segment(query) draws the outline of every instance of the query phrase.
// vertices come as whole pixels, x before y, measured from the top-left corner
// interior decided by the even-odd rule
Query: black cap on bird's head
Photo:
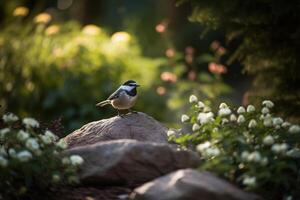
[[[135,86],[138,87],[141,85],[138,85],[135,81],[131,80],[129,80],[125,82],[124,81],[123,85],[131,86]]]

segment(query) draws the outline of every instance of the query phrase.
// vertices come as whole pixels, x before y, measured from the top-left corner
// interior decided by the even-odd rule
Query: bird
[[[137,91],[137,87],[141,86],[139,85],[134,81],[132,80],[127,80],[129,81],[124,82],[117,90],[110,95],[107,99],[96,104],[96,106],[98,106],[102,107],[106,105],[110,105],[118,111],[118,115],[122,117],[122,115],[120,115],[120,111],[124,110],[128,110],[130,112],[134,112],[130,110],[135,104],[137,100],[138,96]]]

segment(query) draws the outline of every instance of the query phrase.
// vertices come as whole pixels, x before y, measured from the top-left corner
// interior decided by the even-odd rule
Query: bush
[[[5,199],[18,198],[19,196],[32,195],[31,193],[37,193],[48,190],[59,185],[77,183],[78,181],[77,174],[78,166],[83,163],[83,159],[77,155],[72,155],[69,157],[63,157],[61,153],[68,145],[62,140],[57,141],[58,137],[50,131],[41,129],[39,122],[32,118],[18,119],[20,118],[11,113],[2,116],[3,122],[0,131],[0,197]]]
[[[152,88],[159,76],[159,66],[168,64],[165,59],[153,59],[142,57],[139,46],[135,41],[134,36],[126,32],[117,32],[111,35],[103,28],[93,25],[87,25],[83,27],[78,22],[70,21],[63,23],[53,22],[52,16],[46,12],[33,17],[24,15],[27,8],[19,7],[14,12],[2,25],[0,33],[0,83],[3,88],[0,92],[0,104],[4,109],[14,112],[21,116],[30,115],[45,121],[54,120],[62,115],[68,131],[78,127],[88,120],[106,116],[114,110],[104,108],[100,110],[94,106],[98,102],[107,98],[124,80],[134,79],[142,86],[138,93],[142,93],[136,109],[143,107],[143,111],[148,111],[153,115],[161,118],[161,111],[164,107],[164,99],[161,98],[157,100],[155,92]],[[156,104],[149,103],[155,98]]]
[[[229,64],[236,60],[240,61],[244,66],[246,71],[250,74],[255,76],[253,82],[251,91],[248,95],[250,101],[257,103],[263,99],[268,98],[272,98],[277,105],[278,112],[282,112],[294,121],[299,121],[300,115],[299,96],[300,66],[299,47],[300,35],[299,26],[294,24],[300,20],[300,10],[299,1],[292,0],[288,2],[281,0],[276,1],[270,0],[233,0],[229,2],[226,0],[215,1],[205,0],[178,0],[178,4],[185,3],[190,4],[193,10],[189,19],[200,24],[210,30],[223,30],[228,45],[234,48],[228,61]]]
[[[3,88],[0,92],[0,104],[4,110],[9,110],[21,116],[29,115],[44,121],[48,121],[62,117],[67,132],[77,128],[88,121],[106,117],[110,114],[116,113],[112,108],[95,108],[96,103],[107,98],[124,80],[135,79],[141,86],[138,91],[140,95],[135,109],[147,112],[159,120],[170,122],[174,120],[173,116],[176,109],[183,104],[183,96],[192,92],[202,93],[204,97],[217,98],[223,93],[227,93],[231,90],[222,80],[220,74],[211,74],[202,71],[198,72],[192,71],[190,80],[186,80],[187,70],[191,67],[185,65],[184,56],[195,61],[192,65],[206,65],[210,62],[217,62],[213,55],[204,55],[200,58],[194,58],[194,51],[190,46],[185,56],[173,49],[169,49],[168,57],[154,58],[143,57],[140,47],[133,35],[123,31],[110,34],[105,28],[94,25],[87,25],[82,27],[79,23],[73,21],[61,22],[55,22],[52,16],[47,13],[42,13],[35,16],[26,7],[18,7],[10,15],[5,17],[0,32],[0,84]],[[192,91],[191,88],[198,88]]]
[[[169,131],[170,138],[179,144],[184,148],[191,148],[198,151],[205,161],[200,167],[201,170],[209,170],[245,188],[259,193],[267,199],[283,199],[291,196],[296,199],[300,198],[299,188],[300,182],[300,127],[297,125],[293,125],[279,117],[275,117],[270,111],[274,106],[273,102],[267,100],[262,102],[262,108],[256,108],[252,105],[248,105],[246,109],[242,106],[237,109],[232,109],[224,103],[220,104],[219,108],[215,114],[209,106],[198,100],[193,94],[190,98],[191,106],[191,111],[189,115],[182,115],[182,120],[190,128],[186,132],[176,137],[173,131]]]

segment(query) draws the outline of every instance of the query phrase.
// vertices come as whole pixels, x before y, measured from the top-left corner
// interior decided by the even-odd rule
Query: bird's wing
[[[122,93],[123,90],[120,88],[118,89],[107,98],[107,100],[111,100],[115,99],[119,97],[120,93]]]

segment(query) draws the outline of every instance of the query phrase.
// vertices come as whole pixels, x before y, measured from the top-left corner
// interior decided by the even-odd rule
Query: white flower
[[[274,142],[274,138],[270,135],[266,136],[263,140],[263,143],[266,145],[272,145]]]
[[[243,180],[243,184],[247,186],[255,186],[256,184],[256,177],[252,177],[246,176]]]
[[[263,107],[261,111],[263,114],[267,114],[271,111],[266,107]]]
[[[200,126],[196,123],[194,123],[192,127],[192,129],[194,132],[200,129]]]
[[[51,138],[45,135],[41,135],[40,138],[42,139],[43,143],[47,144],[51,144],[52,142]]]
[[[265,117],[263,123],[265,127],[269,127],[273,126],[272,118],[270,117]]]
[[[203,156],[212,157],[220,155],[220,150],[216,147],[214,148],[206,148],[203,153],[205,155]]]
[[[30,135],[28,135],[30,134],[22,130],[20,130],[17,135],[18,140],[23,141],[24,141],[29,138]]]
[[[291,196],[288,196],[284,199],[287,200],[293,200],[293,196],[289,195]]]
[[[249,155],[249,152],[247,151],[243,151],[241,155],[242,160],[247,160]]]
[[[167,132],[167,136],[169,137],[174,136],[176,136],[176,134],[174,130],[170,130],[170,128]]]
[[[300,131],[300,126],[298,125],[294,125],[290,126],[290,127],[288,131],[291,133],[296,134],[294,133],[299,133]]]
[[[281,125],[283,122],[282,118],[278,117],[277,118],[273,118],[272,121],[274,125]]]
[[[59,175],[57,174],[53,174],[52,176],[52,180],[54,183],[58,183],[61,179]]]
[[[65,165],[69,165],[70,163],[70,159],[68,157],[64,157],[63,159],[62,157],[62,164]]]
[[[0,165],[1,167],[5,167],[9,164],[8,163],[7,159],[3,157],[0,155]]]
[[[188,115],[184,114],[181,116],[181,121],[184,122],[186,122],[190,119]]]
[[[195,95],[191,95],[189,98],[189,102],[191,103],[195,103],[199,100],[198,99]]]
[[[203,143],[202,143],[198,145],[197,144],[196,150],[197,148],[197,151],[201,152],[206,149],[210,147],[211,145],[211,143],[207,141]]]
[[[231,114],[231,110],[227,107],[225,108],[221,108],[218,113],[220,117],[221,116],[226,116]]]
[[[201,101],[198,102],[198,107],[200,108],[204,108],[205,106],[205,104]]]
[[[219,109],[228,108],[228,105],[226,103],[222,103],[219,105]]]
[[[63,149],[66,149],[68,146],[67,142],[63,139],[60,139],[59,142],[58,141],[56,145],[60,148]]]
[[[5,134],[9,132],[11,130],[9,128],[5,128],[0,130],[0,134]]]
[[[226,118],[223,118],[221,122],[222,125],[224,125],[230,121]]]
[[[287,151],[286,155],[293,158],[300,158],[300,149],[298,148],[294,148],[292,149],[288,151]]]
[[[1,129],[0,132],[0,141],[3,141],[7,133],[11,131],[10,130],[9,128],[3,128],[5,129]]]
[[[46,130],[44,134],[44,135],[50,139],[52,141],[50,142],[54,142],[59,138],[51,132],[52,131]]]
[[[280,144],[273,144],[271,148],[272,151],[276,153],[280,153]]]
[[[288,147],[289,146],[285,143],[281,143],[283,144],[273,144],[271,148],[271,150],[275,153],[285,153],[287,151]]]
[[[211,112],[207,112],[209,113],[199,113],[197,119],[198,120],[200,124],[205,124],[214,120],[213,118],[214,114]]]
[[[252,105],[248,105],[247,108],[247,112],[250,113],[255,111],[255,107]]]
[[[236,122],[237,118],[235,114],[231,114],[230,117],[230,121],[234,122],[235,120]]]
[[[70,157],[70,161],[73,166],[77,166],[81,165],[84,161],[82,157],[78,155],[73,155],[71,156]]]
[[[262,105],[268,107],[268,108],[272,108],[274,105],[274,103],[272,101],[268,100],[264,100],[262,103]]]
[[[17,154],[17,158],[22,162],[24,162],[29,161],[32,157],[32,155],[29,151],[25,150],[23,151],[22,151]]]
[[[7,156],[7,153],[4,147],[5,146],[0,145],[0,155],[3,156]]]
[[[48,144],[52,144],[50,143],[55,142],[55,139],[56,141],[58,137],[51,132],[52,131],[46,130],[43,136],[42,134],[40,137],[42,139],[43,143]]]
[[[282,143],[280,147],[281,152],[286,152],[289,146],[287,145],[289,144],[283,143]]]
[[[261,160],[261,156],[259,152],[257,151],[253,151],[255,152],[250,153],[247,158],[247,161],[252,162],[260,162]]]
[[[284,122],[284,124],[283,122],[281,126],[284,128],[287,128],[292,125],[288,122]]]
[[[39,149],[39,145],[36,139],[34,138],[30,138],[26,141],[25,145],[27,148],[33,151],[35,151]]]
[[[246,112],[245,108],[242,106],[240,106],[237,111],[238,114],[241,114]]]
[[[203,110],[203,112],[211,112],[211,108],[207,106],[205,106]]]
[[[28,129],[28,127],[37,128],[39,127],[39,122],[36,120],[32,118],[25,118],[23,119],[23,123]]]
[[[270,115],[269,113],[265,115],[265,118],[272,118],[271,113]]]
[[[15,158],[17,155],[16,151],[14,150],[16,149],[11,148],[8,150],[8,155],[9,153],[10,157]]]
[[[3,115],[3,117],[2,118],[5,123],[14,122],[18,120],[19,119],[18,116],[14,115],[16,114],[10,113],[8,114]]]
[[[264,114],[260,115],[259,119],[262,120],[264,120],[265,116],[263,115]]]
[[[251,119],[248,125],[248,128],[254,128],[258,125],[257,124],[256,120],[252,119]]]
[[[51,132],[52,131],[46,130],[44,134],[44,135],[48,137],[53,141],[57,140],[58,137]]]
[[[240,125],[241,123],[245,122],[245,117],[243,115],[239,115],[237,121]]]

